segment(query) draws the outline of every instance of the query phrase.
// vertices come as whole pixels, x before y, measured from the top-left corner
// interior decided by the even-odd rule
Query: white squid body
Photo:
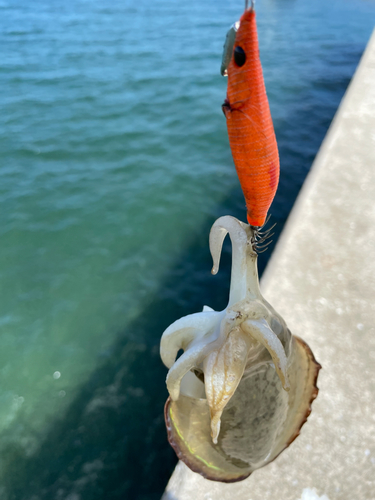
[[[215,221],[210,233],[210,249],[214,264],[212,273],[217,274],[224,237],[229,233],[232,243],[232,271],[229,302],[225,310],[217,312],[205,305],[203,312],[189,315],[178,320],[165,330],[161,340],[160,356],[168,368],[167,385],[170,396],[166,404],[165,415],[169,441],[179,457],[193,470],[212,480],[230,482],[242,480],[254,471],[270,462],[298,436],[301,427],[310,413],[312,400],[317,396],[316,380],[320,367],[306,343],[291,334],[282,318],[262,296],[260,292],[257,269],[257,256],[251,243],[253,235],[251,227],[230,216],[224,216]],[[181,348],[184,352],[176,361],[177,353]]]

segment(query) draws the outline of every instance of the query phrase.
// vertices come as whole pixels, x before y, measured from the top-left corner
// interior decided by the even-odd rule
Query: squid
[[[161,338],[160,353],[163,362],[169,370],[166,381],[169,396],[165,408],[165,418],[169,441],[179,458],[194,471],[211,480],[233,482],[246,478],[255,470],[274,460],[297,436],[311,411],[311,404],[319,392],[316,383],[320,367],[306,343],[301,339],[292,335],[284,320],[264,298],[260,291],[257,267],[256,229],[230,216],[223,216],[214,223],[210,233],[209,244],[213,262],[212,274],[218,273],[223,241],[228,233],[232,243],[232,269],[228,306],[222,311],[216,311],[205,305],[202,312],[186,316],[176,321],[166,329]],[[184,353],[178,357],[180,349]]]

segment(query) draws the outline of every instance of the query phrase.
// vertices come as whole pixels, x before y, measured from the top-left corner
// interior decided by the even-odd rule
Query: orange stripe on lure
[[[259,227],[265,223],[267,213],[275,195],[277,189],[279,177],[279,158],[275,134],[264,83],[263,74],[259,54],[258,41],[254,5],[246,9],[239,22],[234,25],[228,33],[224,51],[221,71],[223,75],[228,75],[227,97],[223,105],[223,111],[226,117],[229,140],[235,166],[246,201],[247,213],[247,220],[251,226]]]

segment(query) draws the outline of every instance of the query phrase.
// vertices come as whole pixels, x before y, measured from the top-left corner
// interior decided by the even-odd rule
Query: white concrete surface
[[[245,481],[233,484],[222,484],[209,481],[192,472],[182,463],[178,464],[167,487],[163,500],[362,500],[375,500],[375,37],[374,33],[316,159],[262,280],[264,295],[283,316],[293,332],[307,341],[323,368],[318,379],[320,393],[313,405],[313,411],[297,440],[273,463],[257,471]]]

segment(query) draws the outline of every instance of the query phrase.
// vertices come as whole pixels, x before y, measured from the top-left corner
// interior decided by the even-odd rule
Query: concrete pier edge
[[[163,500],[366,500],[375,500],[375,31],[370,40],[297,200],[262,279],[262,290],[266,298],[282,314],[292,332],[306,341],[323,367],[318,380],[320,392],[307,423],[296,441],[271,464],[257,471],[244,481],[232,484],[215,483],[204,479],[179,462],[167,486]]]

